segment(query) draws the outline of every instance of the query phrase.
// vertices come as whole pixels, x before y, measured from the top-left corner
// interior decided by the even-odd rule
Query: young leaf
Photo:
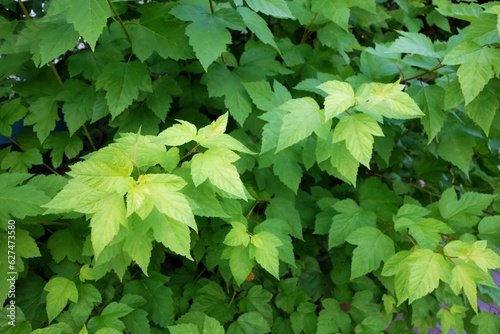
[[[376,221],[376,216],[373,212],[364,210],[357,205],[357,203],[350,199],[345,199],[334,204],[333,208],[340,213],[334,216],[332,224],[329,233],[329,248],[331,248],[343,244],[351,233],[362,227],[375,227]]]
[[[189,259],[193,259],[190,254],[191,246],[190,230],[188,226],[173,219],[169,218],[155,209],[154,209],[148,217],[148,219],[151,223],[155,240],[162,243],[166,247],[175,253],[184,256]]]
[[[234,247],[226,247],[222,255],[222,258],[229,259],[229,266],[232,274],[237,284],[240,285],[246,280],[248,276],[251,272],[255,264],[255,260],[250,257],[250,251],[249,247],[239,245]]]
[[[360,110],[372,116],[376,121],[381,121],[383,116],[388,118],[401,119],[407,119],[420,117],[425,115],[420,109],[413,99],[406,93],[401,91],[406,87],[400,84],[398,82],[391,84],[386,84],[372,83],[362,84],[356,93],[357,107]]]
[[[112,14],[108,4],[103,0],[84,0],[77,6],[69,6],[68,8],[67,17],[68,23],[72,23],[76,29],[89,45],[92,50],[94,49],[97,40],[101,34],[107,22],[107,20]]]
[[[222,148],[211,148],[204,152],[194,155],[191,162],[191,174],[194,183],[197,187],[207,179],[217,188],[237,198],[246,199],[245,190],[235,166],[232,163],[239,159],[239,156],[230,150],[220,147]]]
[[[79,294],[78,295],[78,290],[74,282],[67,279],[63,277],[54,277],[45,285],[44,290],[48,292],[47,297],[47,303],[46,308],[49,321],[50,322],[56,318],[66,306],[68,302],[68,300],[77,303]]]
[[[452,276],[450,286],[457,296],[463,288],[464,292],[468,299],[474,311],[478,314],[477,295],[477,284],[488,285],[486,286],[496,287],[496,285],[489,274],[480,269],[479,267],[472,263],[464,263],[458,264],[452,269]]]
[[[444,251],[447,256],[453,257],[457,257],[467,262],[470,261],[474,262],[479,268],[486,272],[490,269],[496,269],[500,267],[500,256],[491,249],[487,248],[487,241],[477,241],[473,243],[469,243],[458,240],[454,240],[444,247]]]
[[[346,146],[345,140],[340,142],[336,142],[331,144],[331,156],[330,163],[336,170],[340,175],[340,179],[342,177],[354,186],[356,185],[357,175],[358,174],[359,162],[350,152]],[[336,176],[338,175],[332,174]]]
[[[255,247],[255,259],[264,269],[270,273],[279,280],[279,260],[277,247],[282,245],[281,241],[275,236],[271,233],[264,231],[258,233],[253,235],[250,240],[251,244]]]
[[[172,146],[179,146],[191,141],[194,140],[197,134],[197,128],[192,124],[186,121],[178,120],[180,124],[175,124],[161,132],[154,141],[165,145]]]
[[[350,233],[346,239],[346,241],[357,246],[353,252],[353,255],[351,267],[351,279],[357,278],[375,270],[379,267],[381,262],[387,261],[395,253],[394,242],[391,238],[384,234],[379,229],[372,227],[361,227]]]
[[[148,92],[152,92],[152,85],[150,76],[145,64],[138,61],[132,61],[127,63],[119,62],[115,62],[107,65],[97,79],[95,84],[97,89],[103,88],[106,92],[106,100],[112,116],[115,117],[122,113],[139,95],[139,91]]]
[[[440,280],[449,284],[451,277],[451,268],[450,263],[445,260],[444,256],[427,249],[417,249],[405,258],[405,260],[408,264],[408,278],[407,285],[409,297],[409,303],[430,293],[438,287]],[[403,300],[398,296],[400,304]]]
[[[356,104],[354,92],[351,85],[347,83],[334,80],[323,83],[317,87],[322,90],[328,94],[325,100],[325,117],[327,120],[335,117],[339,115],[348,109]]]
[[[241,245],[247,247],[250,241],[250,235],[248,234],[247,227],[243,224],[239,222],[231,222],[232,227],[233,227],[230,231],[226,236],[223,242],[226,245],[235,247]]]
[[[317,132],[321,130],[322,124],[320,113],[320,109],[316,101],[309,97],[291,100],[280,106],[280,109],[288,112],[283,119],[283,123],[280,130],[277,147],[277,152],[278,152],[304,139],[309,136],[315,131]]]
[[[345,140],[346,146],[349,151],[359,162],[368,167],[371,157],[373,149],[374,136],[383,136],[382,130],[375,120],[371,116],[364,114],[355,114],[357,115],[343,117],[336,126],[333,135],[333,143]]]

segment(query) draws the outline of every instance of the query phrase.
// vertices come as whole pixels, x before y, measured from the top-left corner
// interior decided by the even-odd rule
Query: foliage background
[[[468,1],[372,0],[206,0],[150,1],[80,0],[21,1],[0,0],[0,133],[6,139],[0,151],[0,181],[1,273],[10,272],[7,250],[16,252],[16,327],[8,325],[8,309],[2,309],[1,333],[387,333],[424,333],[440,324],[444,332],[491,333],[500,332],[500,318],[486,309],[500,302],[500,295],[492,276],[500,265],[500,200],[499,195],[500,103],[500,3]],[[16,220],[15,249],[10,242],[8,219]],[[0,300],[9,302],[7,280],[0,280]]]

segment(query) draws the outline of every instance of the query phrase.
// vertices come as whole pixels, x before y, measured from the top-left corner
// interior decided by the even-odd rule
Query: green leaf
[[[264,43],[270,45],[278,51],[278,47],[274,39],[274,36],[268,26],[266,22],[263,18],[253,11],[245,7],[242,6],[237,8],[238,13],[242,16],[245,26],[251,31]]]
[[[448,333],[452,329],[459,333],[464,333],[463,324],[463,319],[465,316],[466,308],[462,306],[456,305],[452,305],[449,310],[445,309],[438,310],[437,317],[441,320],[441,324],[443,332]]]
[[[298,286],[298,280],[297,276],[292,278],[288,278],[280,281],[279,286],[278,293],[276,297],[276,306],[284,311],[289,314],[291,314],[299,304],[310,299],[305,293],[302,286]]]
[[[479,237],[484,240],[486,240],[492,244],[496,246],[500,245],[500,216],[496,215],[497,216],[491,216],[485,217],[480,221],[478,225]]]
[[[407,119],[420,117],[425,115],[420,109],[413,99],[406,93],[401,91],[406,87],[400,84],[398,82],[391,84],[370,83],[362,84],[356,93],[357,107],[360,110],[372,116],[376,121],[381,121],[383,117],[398,119]]]
[[[33,62],[39,67],[51,61],[65,53],[67,51],[74,48],[78,41],[79,34],[74,29],[74,25],[67,22],[64,14],[58,14],[60,15],[46,16],[40,19],[29,20],[26,25],[26,28],[21,32],[17,41],[18,46],[24,45],[28,45],[30,50],[33,55]]]
[[[44,97],[39,98],[35,101],[30,104],[29,108],[29,114],[25,117],[24,122],[25,125],[34,125],[33,128],[36,133],[40,143],[43,143],[50,133],[55,128],[56,122],[59,118],[57,111],[58,108],[56,100],[52,97]]]
[[[173,101],[172,95],[181,95],[182,91],[180,87],[176,81],[170,76],[162,76],[153,82],[152,91],[148,96],[146,100],[147,105],[160,120],[165,119],[170,109],[171,105]]]
[[[273,317],[272,312],[272,308],[270,303],[273,296],[270,292],[264,289],[259,285],[255,285],[247,291],[246,295],[238,302],[238,307],[241,311],[245,313],[250,312],[257,312],[261,314],[268,322],[272,320]]]
[[[244,0],[250,8],[255,11],[278,18],[289,19],[294,19],[294,17],[290,11],[287,4],[284,0]]]
[[[106,92],[106,100],[112,116],[115,117],[122,113],[125,109],[131,105],[133,101],[139,97],[139,91],[152,92],[152,85],[150,75],[145,64],[138,61],[132,61],[127,63],[119,62],[111,63],[106,66],[98,77],[95,84],[97,89],[103,88]]]
[[[64,105],[62,109],[64,116],[64,120],[69,130],[70,136],[73,136],[77,130],[81,128],[84,124],[92,118],[96,97],[95,87],[86,84],[81,81],[74,79],[64,81],[63,90],[60,94],[59,98],[64,101]]]
[[[322,90],[328,94],[325,100],[325,117],[327,120],[335,117],[339,115],[348,109],[356,104],[356,101],[352,87],[352,86],[347,83],[334,80],[323,83],[317,87]]]
[[[196,186],[199,185],[208,179],[214,186],[230,195],[243,199],[246,199],[245,190],[235,166],[232,163],[239,159],[239,156],[235,153],[225,148],[211,148],[203,153],[199,153],[194,155],[191,162],[191,175]]]
[[[44,212],[42,205],[46,204],[50,199],[44,192],[31,185],[20,185],[32,176],[30,174],[10,173],[0,174],[0,199],[3,204],[0,209],[1,228],[7,229],[7,221],[14,217],[23,219],[28,216],[35,216]]]
[[[284,228],[280,230],[284,231],[289,231],[292,236],[301,240],[303,240],[303,228],[300,213],[297,209],[296,203],[293,201],[283,197],[274,197],[271,201],[267,207],[265,213],[268,220],[275,218],[284,221],[288,224],[288,229]],[[263,221],[262,224],[266,224]]]
[[[189,43],[193,48],[196,55],[206,72],[211,64],[220,57],[222,53],[226,51],[227,44],[231,43],[231,35],[224,24],[219,18],[211,14],[210,8],[206,5],[196,4],[191,4],[187,1],[181,1],[179,5],[173,8],[170,13],[181,20],[192,22],[187,26],[185,34],[189,37]]]
[[[164,285],[166,284],[159,279],[155,278],[145,278],[138,280],[133,280],[127,283],[124,287],[124,294],[133,294],[142,296],[147,302],[142,308],[147,312],[150,320],[163,328],[174,323],[174,303],[172,297],[173,294],[171,289]]]
[[[331,298],[327,298],[322,300],[322,305],[323,309],[319,312],[317,327],[317,334],[327,334],[339,332],[345,333],[349,332],[351,320],[348,314],[341,310],[340,303],[336,300]]]
[[[297,308],[296,312],[292,313],[290,317],[292,328],[295,333],[316,333],[317,326],[316,305],[312,303],[308,302],[303,302]]]
[[[408,282],[410,274],[409,267],[410,263],[406,260],[411,253],[410,251],[399,251],[399,252],[390,257],[385,263],[382,272],[383,276],[395,276],[394,281],[394,286],[396,294],[398,298],[398,306],[407,299],[409,298],[409,289]]]
[[[435,58],[439,58],[441,56],[435,50],[432,40],[424,34],[411,32],[397,31],[401,36],[396,39],[386,52],[416,54]]]
[[[335,0],[319,0],[312,3],[312,11],[324,15],[328,19],[336,24],[346,31],[348,30],[348,23],[350,15],[350,10],[348,6],[350,3],[343,0],[339,1]]]
[[[214,318],[222,324],[224,324],[233,319],[234,313],[231,306],[228,303],[226,294],[218,284],[214,282],[209,282],[198,290],[191,307],[191,311],[198,311],[203,312],[209,316]]]
[[[486,85],[500,70],[497,64],[500,64],[500,50],[488,47],[482,47],[474,42],[466,41],[453,48],[443,59],[443,63],[449,65],[460,65],[457,73],[462,91],[464,95],[466,105],[476,98]]]
[[[11,125],[12,125],[19,120],[23,118],[27,114],[28,110],[25,106],[21,104],[21,98],[17,98],[12,100],[5,102],[0,105],[0,133],[4,136],[8,137],[12,136],[12,129]]]
[[[69,159],[75,158],[83,148],[83,143],[81,139],[77,136],[72,136],[67,132],[57,132],[49,135],[49,136],[44,143],[44,147],[52,149],[50,156],[52,161],[52,165],[57,169],[62,163],[64,154]]]
[[[297,193],[302,177],[303,171],[299,164],[300,160],[296,153],[290,149],[288,150],[284,150],[279,152],[274,155],[274,159],[273,170],[278,177],[285,185],[296,193]]]
[[[485,87],[472,101],[465,106],[465,110],[472,120],[474,120],[481,128],[484,132],[488,135],[496,113],[500,105],[497,92],[499,88],[498,80],[491,80]],[[495,83],[497,85],[491,85]]]
[[[47,297],[47,303],[46,308],[49,321],[50,322],[56,318],[66,306],[68,304],[68,300],[77,303],[79,294],[78,295],[78,290],[74,282],[62,277],[54,277],[45,285],[44,290],[48,292]]]
[[[277,152],[278,152],[304,139],[309,136],[314,132],[320,131],[322,127],[322,123],[320,115],[320,110],[318,105],[315,100],[309,97],[304,97],[306,98],[294,99],[289,101],[280,106],[280,109],[289,112],[283,118],[283,123],[280,129],[277,147]]]
[[[155,52],[162,58],[171,58],[175,60],[191,58],[193,52],[188,42],[185,30],[185,25],[176,20],[172,20],[172,17],[167,13],[172,7],[167,4],[156,4],[153,6],[149,6],[142,15],[138,23],[132,23],[126,27],[129,32],[132,40],[132,49],[139,59],[144,62]]]
[[[200,333],[199,329],[196,325],[192,324],[177,324],[179,325],[172,326],[168,326],[169,333],[174,334],[183,334],[187,333],[194,334],[198,334]]]
[[[443,97],[445,93],[444,89],[436,85],[428,86],[412,85],[407,92],[413,98],[417,104],[425,114],[421,120],[428,137],[428,143],[430,143],[444,126],[444,102]]]
[[[272,115],[274,110],[279,107],[292,98],[288,90],[278,82],[274,80],[274,86],[273,84],[274,92],[271,88],[270,84],[266,81],[259,81],[255,82],[247,82],[243,83],[253,102],[258,108],[264,111],[270,112],[259,117],[269,122],[272,121],[265,115]]]
[[[72,23],[75,28],[86,41],[93,50],[97,41],[107,23],[107,20],[112,14],[108,4],[103,0],[84,0],[77,6],[68,6],[67,17],[68,23]]]
[[[442,216],[453,224],[459,224],[463,221],[471,221],[474,225],[478,221],[476,218],[473,222],[473,217],[481,214],[491,203],[495,199],[496,195],[482,194],[471,192],[467,192],[461,196],[460,200],[457,199],[457,194],[453,188],[449,188],[444,191],[439,202],[439,210]]]
[[[112,333],[121,332],[124,330],[125,326],[119,318],[121,318],[132,312],[134,308],[122,303],[112,302],[106,306],[99,316],[96,316],[91,319],[90,320],[87,325],[90,332],[94,332],[99,333],[100,330],[104,329],[106,333]]]
[[[43,159],[41,154],[39,150],[35,148],[31,148],[23,152],[19,152],[15,151],[14,152],[10,152],[5,156],[1,162],[1,168],[7,170],[12,173],[27,173],[30,168],[34,165],[39,165],[43,164]]]
[[[210,67],[205,76],[207,79],[207,86],[210,97],[218,97],[225,96],[224,102],[230,113],[240,125],[243,125],[252,110],[252,106],[247,92],[242,83],[242,79],[233,71],[230,71],[224,64],[215,64]]]
[[[240,334],[262,333],[270,333],[271,329],[269,325],[261,314],[256,312],[248,312],[239,316],[237,320],[230,325],[227,332],[229,334],[235,333]]]
[[[332,224],[329,231],[329,248],[335,247],[343,244],[351,233],[363,227],[375,227],[376,221],[376,216],[373,212],[364,210],[357,205],[352,199],[345,199],[334,204],[333,208],[340,213],[333,217]]]
[[[277,247],[282,245],[281,241],[275,236],[271,233],[264,231],[258,233],[253,235],[250,240],[251,244],[254,248],[255,259],[264,269],[270,273],[279,280],[279,253]]]
[[[231,222],[232,227],[233,227],[230,231],[226,236],[223,243],[229,246],[233,246],[234,247],[242,245],[247,247],[250,241],[250,236],[245,225],[239,222]]]
[[[472,157],[476,143],[475,138],[466,131],[468,130],[457,123],[451,123],[446,123],[438,137],[440,141],[438,145],[438,154],[445,160],[450,162],[459,168],[463,172],[468,175],[469,170]]]
[[[83,325],[87,320],[91,314],[93,308],[102,302],[102,298],[100,293],[94,285],[90,284],[80,284],[77,286],[78,290],[78,302],[70,304],[69,310],[70,314],[78,325]]]
[[[500,331],[500,318],[498,315],[487,312],[481,312],[473,318],[472,317],[471,323],[478,326],[478,334],[485,334],[494,333]]]
[[[77,260],[81,260],[81,254],[83,250],[83,242],[82,238],[84,230],[78,228],[78,224],[73,224],[68,228],[60,230],[53,233],[48,240],[47,247],[50,251],[53,259],[56,263],[61,262],[65,258],[75,263]]]
[[[348,242],[357,246],[353,252],[353,256],[351,266],[351,279],[357,278],[375,270],[379,267],[381,262],[387,261],[395,252],[393,240],[388,236],[382,233],[379,229],[372,227],[361,227],[350,233],[345,240]]]

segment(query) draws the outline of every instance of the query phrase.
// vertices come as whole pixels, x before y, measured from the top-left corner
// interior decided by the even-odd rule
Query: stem
[[[305,29],[302,37],[300,43],[304,43],[310,35],[309,34],[309,30],[312,25],[319,14],[315,13],[307,27]]]
[[[56,175],[60,175],[56,170],[45,163],[44,162],[41,164],[49,170]],[[12,138],[10,137],[6,137],[6,138],[20,149],[22,150],[22,149],[18,143]]]
[[[31,18],[27,10],[22,1],[23,0],[19,0],[17,1],[23,13],[26,17],[26,20],[29,20]]]
[[[210,7],[212,15],[213,14],[214,14],[215,11],[213,1],[211,0],[209,0]]]
[[[124,23],[113,5],[111,1],[112,0],[107,0],[109,6],[113,13],[126,36],[127,39],[132,46],[132,40],[126,28]]]
[[[229,308],[231,306],[234,300],[236,295],[236,291],[233,291],[233,294],[231,299],[229,303]]]
[[[94,151],[97,151],[97,149],[94,143],[93,142],[89,132],[85,125],[85,123],[82,127],[85,135],[86,137],[89,141],[91,146]]]
[[[187,157],[188,156],[192,154],[197,151],[198,146],[199,148],[199,143],[197,143],[194,147],[183,156],[180,158],[180,162],[181,161]]]
[[[55,67],[54,63],[51,61],[48,63],[52,71],[58,82],[61,89],[62,89],[63,85],[63,82],[56,68]]]
[[[407,233],[406,232],[405,237],[410,240],[412,244],[416,247],[417,245],[416,243],[410,235],[411,234]]]
[[[414,79],[418,79],[427,74],[431,73],[444,66],[440,61],[438,65],[437,65],[431,69],[423,72],[419,74],[408,78],[404,78],[404,76],[400,81],[401,83],[405,83],[409,81]]]

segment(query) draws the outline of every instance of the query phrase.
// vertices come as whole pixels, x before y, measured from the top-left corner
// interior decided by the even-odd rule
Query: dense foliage
[[[483,306],[500,304],[500,293],[493,279],[500,264],[500,112],[500,2],[427,0],[209,0],[149,1],[97,0],[0,0],[0,134],[7,140],[0,150],[0,267],[1,333],[10,333],[312,333],[425,333],[436,326],[462,333],[500,333],[500,318]],[[17,273],[15,284],[3,278],[10,272]]]

